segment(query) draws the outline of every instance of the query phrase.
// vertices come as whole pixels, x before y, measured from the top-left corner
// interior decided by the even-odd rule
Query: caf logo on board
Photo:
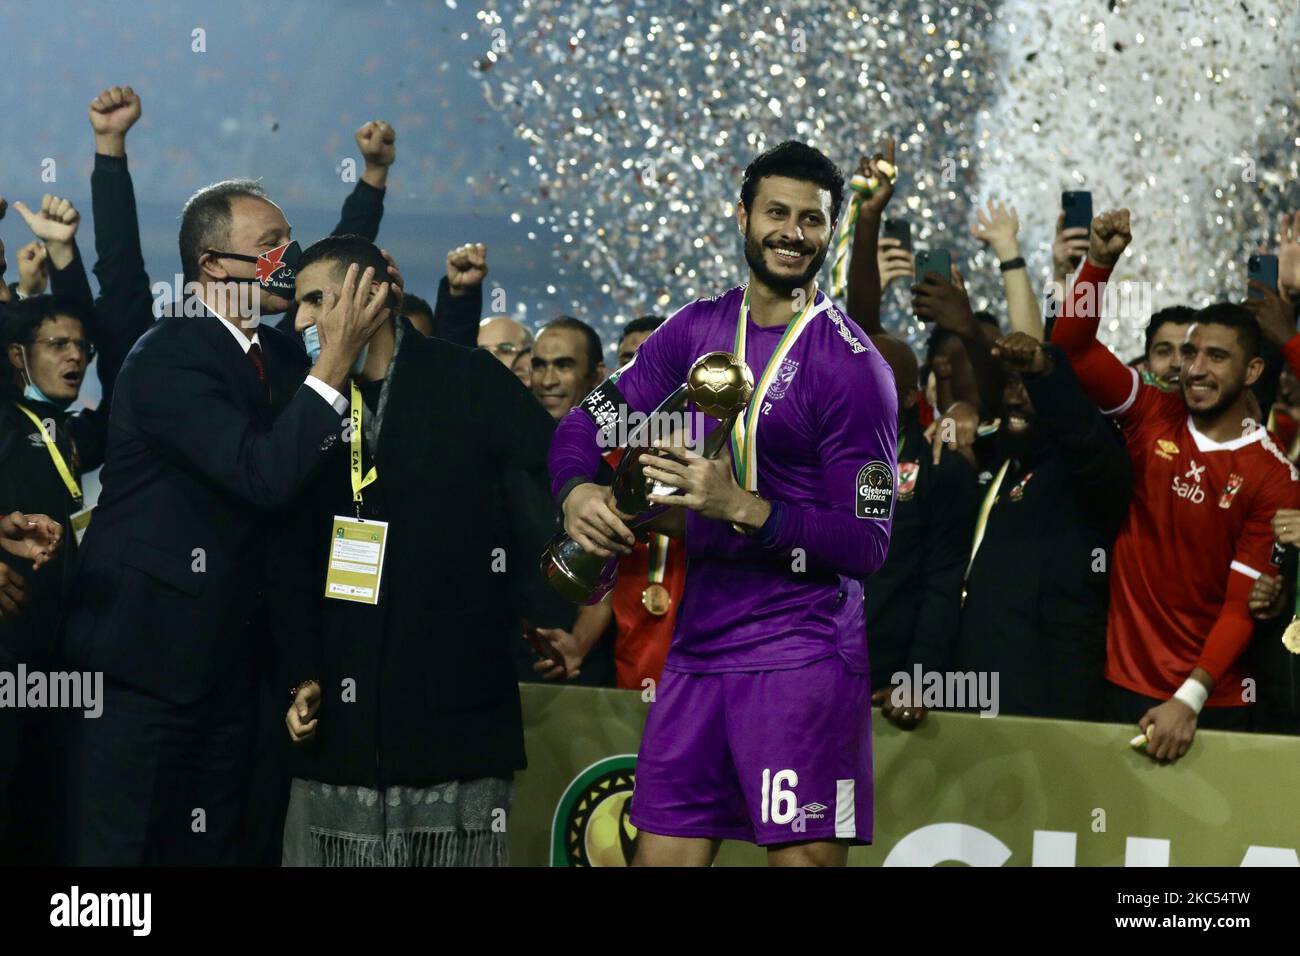
[[[634,852],[637,832],[628,819],[635,782],[636,754],[624,754],[600,760],[583,770],[566,788],[557,806],[552,826],[551,865],[562,867],[616,867],[629,865]]]

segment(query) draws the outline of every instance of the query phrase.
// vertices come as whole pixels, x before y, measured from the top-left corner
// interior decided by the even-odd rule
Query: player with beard
[[[745,358],[757,382],[749,412],[730,437],[736,453],[705,460],[680,447],[645,456],[646,475],[681,489],[683,495],[650,500],[686,510],[686,537],[690,568],[664,673],[644,732],[630,822],[639,830],[638,865],[710,865],[722,838],[763,844],[775,865],[844,865],[848,844],[870,842],[872,823],[869,678],[860,580],[878,569],[888,550],[893,503],[898,402],[891,372],[866,335],[817,288],[815,278],[827,254],[843,192],[843,175],[821,152],[798,142],[785,142],[754,159],[745,172],[736,213],[750,274],[746,285],[684,306],[649,337],[632,360],[561,421],[551,447],[552,486],[563,505],[566,531],[593,554],[627,553],[636,543],[608,488],[592,482],[601,459],[595,412],[607,401],[622,414],[649,412],[683,381],[695,360],[709,351],[728,350]],[[879,155],[866,164],[884,193],[894,172]]]
[[[1069,719],[1097,719],[1100,713],[1105,641],[1107,553],[1126,511],[1131,475],[1124,446],[1110,425],[1084,395],[1060,352],[1022,332],[999,339],[994,349],[1005,375],[1001,425],[992,442],[996,454],[980,477],[982,499],[970,548],[962,595],[963,611],[953,659],[955,670],[999,674],[998,705],[1001,713]]]
[[[1103,213],[1093,221],[1088,256],[1052,333],[1091,398],[1105,413],[1120,419],[1134,471],[1133,504],[1116,541],[1107,638],[1107,712],[1111,720],[1136,720],[1145,733],[1148,756],[1170,762],[1187,753],[1198,725],[1220,729],[1248,729],[1251,694],[1240,658],[1252,635],[1247,596],[1256,577],[1275,573],[1272,518],[1279,509],[1294,508],[1300,495],[1300,476],[1254,417],[1249,389],[1263,373],[1259,326],[1247,308],[1224,301],[1197,311],[1181,347],[1180,392],[1168,392],[1148,384],[1097,341],[1100,296],[1114,266],[1131,239],[1128,210]]]

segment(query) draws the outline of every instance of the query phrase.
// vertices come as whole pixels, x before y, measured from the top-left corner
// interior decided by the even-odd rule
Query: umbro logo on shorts
[[[814,802],[799,808],[807,819],[823,819],[825,815],[823,812],[829,808],[827,806],[818,802]]]

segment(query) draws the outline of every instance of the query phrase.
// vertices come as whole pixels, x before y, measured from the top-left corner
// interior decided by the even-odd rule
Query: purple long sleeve
[[[847,577],[862,578],[874,573],[883,563],[888,551],[892,524],[893,492],[896,482],[897,397],[891,373],[862,375],[860,365],[846,361],[838,374],[855,375],[860,387],[832,392],[822,409],[823,422],[822,465],[825,496],[823,505],[773,500],[773,518],[759,531],[758,542],[771,551],[791,553],[798,547],[804,550],[810,566],[819,566]],[[873,475],[890,481],[889,488],[862,487]],[[869,509],[886,511],[882,518],[862,518],[860,512]],[[871,359],[880,359],[873,351]]]
[[[694,356],[685,357],[685,321],[676,318],[691,307],[687,306],[654,331],[642,344],[633,360],[612,374],[559,423],[553,437],[548,460],[552,493],[558,499],[565,486],[575,479],[590,481],[596,475],[601,459],[598,418],[603,424],[614,417],[624,417],[633,411],[647,414],[684,381]]]

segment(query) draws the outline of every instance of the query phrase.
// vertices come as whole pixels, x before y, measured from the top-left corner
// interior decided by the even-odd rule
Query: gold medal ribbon
[[[666,572],[666,564],[668,552],[669,538],[666,534],[658,533],[651,535],[649,543],[649,557],[648,578],[649,584],[661,584],[664,580]]]
[[[757,492],[757,437],[758,417],[767,391],[774,380],[778,369],[803,332],[814,319],[831,305],[831,299],[823,297],[817,305],[818,291],[814,284],[813,292],[803,309],[787,326],[777,346],[758,381],[747,409],[737,419],[730,437],[732,456],[738,484],[747,491]],[[749,290],[746,286],[740,307],[733,353],[742,361],[746,360],[746,350]]]
[[[358,517],[363,499],[362,490],[377,479],[377,466],[373,465],[363,478],[362,473],[362,398],[356,382],[351,380],[351,407],[350,412],[351,420],[350,453],[351,484]]]
[[[1010,464],[1009,458],[1002,465],[990,486],[981,505],[976,524],[970,556],[963,581],[968,577],[976,555],[982,543],[987,523],[999,489]]]
[[[39,417],[29,409],[15,402],[16,407],[28,417],[35,425],[58,473],[63,481],[67,489],[76,502],[77,509],[81,509],[83,505],[83,494],[81,489],[56,444]]]
[[[845,294],[847,287],[847,278],[856,226],[862,202],[881,185],[874,175],[869,178],[855,173],[849,181],[850,197],[848,207],[838,226],[834,242],[835,252],[832,268],[832,297],[839,298]],[[897,169],[886,160],[878,159],[876,163],[877,168],[888,177],[891,183],[897,179]]]
[[[840,222],[834,242],[835,252],[832,268],[832,295],[837,298],[843,296],[847,287],[847,276],[850,263],[850,254],[861,204],[874,191],[875,185],[865,177],[855,174],[849,182],[850,196],[848,208]]]

